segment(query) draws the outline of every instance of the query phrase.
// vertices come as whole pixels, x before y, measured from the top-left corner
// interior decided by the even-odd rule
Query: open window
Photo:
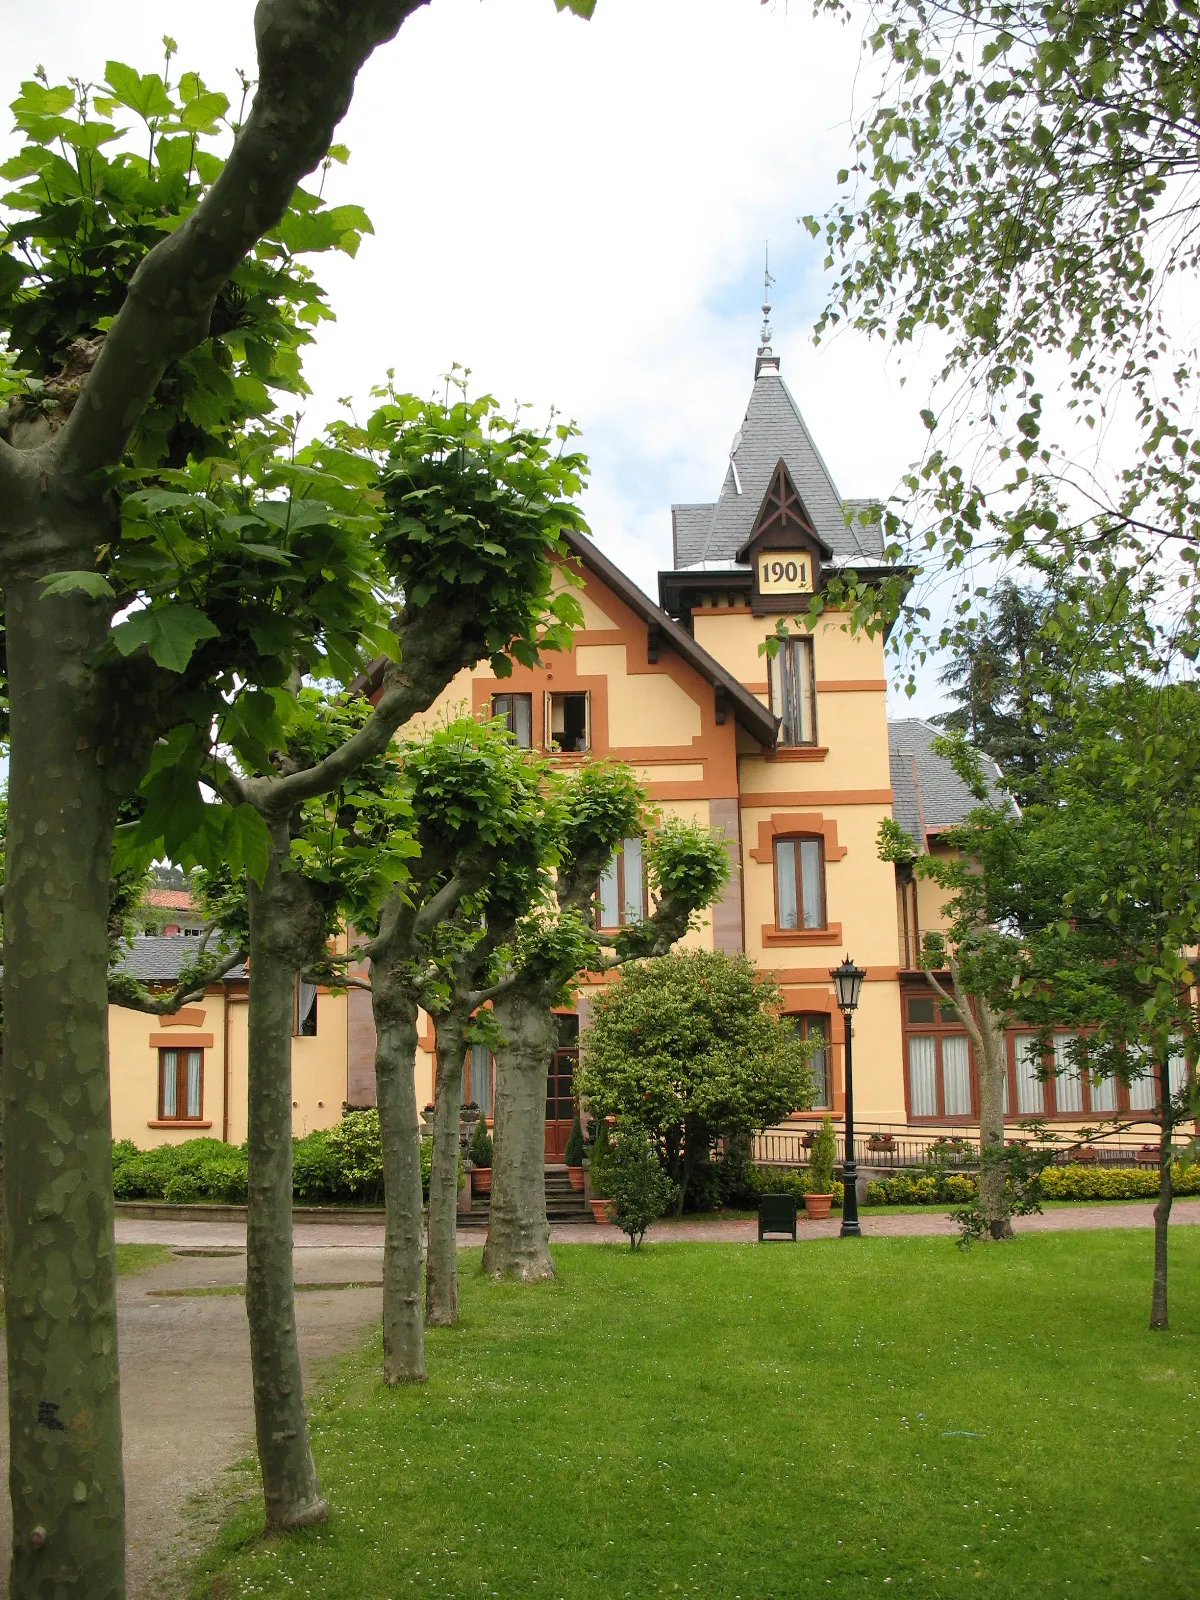
[[[203,1102],[203,1049],[185,1049],[165,1048],[159,1050],[159,1121],[196,1121],[201,1119]]]
[[[569,753],[586,752],[590,747],[590,696],[585,690],[576,692],[550,693],[546,695],[546,745],[548,749]]]
[[[643,845],[641,838],[625,839],[602,875],[598,887],[596,905],[597,928],[604,930],[615,929],[642,921],[648,914],[646,877],[644,868]]]
[[[511,693],[492,696],[492,715],[496,718],[503,718],[508,731],[513,737],[518,747],[524,749],[532,748],[532,694]]]
[[[295,992],[295,1005],[293,1031],[295,1036],[312,1037],[317,1035],[317,1008],[318,998],[316,986],[298,977]]]
[[[815,683],[813,642],[811,638],[791,637],[781,642],[777,653],[770,659],[769,668],[771,709],[781,720],[779,743],[784,746],[816,744]]]

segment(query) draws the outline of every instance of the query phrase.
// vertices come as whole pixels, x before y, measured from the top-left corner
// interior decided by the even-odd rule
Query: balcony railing
[[[855,1131],[855,1157],[860,1168],[893,1169],[921,1167],[935,1163],[950,1171],[975,1172],[979,1165],[979,1138],[935,1129],[915,1134],[909,1125],[857,1124]],[[817,1131],[811,1124],[793,1129],[765,1131],[755,1137],[754,1161],[760,1165],[807,1166],[812,1156],[808,1141]],[[1122,1134],[1106,1140],[1098,1140],[1084,1152],[1063,1150],[1056,1160],[1084,1161],[1100,1166],[1130,1166],[1148,1163],[1144,1138]],[[840,1130],[835,1131],[838,1164],[845,1160],[845,1133]],[[1022,1137],[1019,1130],[1006,1130],[1008,1140]]]

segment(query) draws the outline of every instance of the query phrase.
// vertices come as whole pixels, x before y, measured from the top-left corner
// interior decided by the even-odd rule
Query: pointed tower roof
[[[879,565],[883,558],[882,531],[877,518],[866,524],[860,519],[869,502],[843,501],[795,401],[781,376],[779,358],[771,350],[766,329],[756,360],[756,377],[742,425],[735,436],[719,498],[713,505],[688,504],[673,507],[674,555],[677,570],[697,566],[727,570],[746,560],[745,550],[781,462],[800,501],[804,515],[829,553],[833,566]]]

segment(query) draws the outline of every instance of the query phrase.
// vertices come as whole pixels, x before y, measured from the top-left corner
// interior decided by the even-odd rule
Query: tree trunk
[[[4,1255],[13,1547],[10,1590],[15,1600],[85,1596],[90,1600],[119,1600],[124,1594],[124,1523],[117,1351],[107,1034],[108,899],[115,802],[107,780],[107,756],[89,711],[91,687],[85,666],[106,642],[109,619],[102,606],[77,595],[42,598],[38,579],[23,578],[4,585],[6,642],[12,712],[5,897],[3,1101]]]
[[[263,888],[248,881],[250,925],[248,1047],[248,1192],[246,1306],[249,1323],[256,1427],[268,1532],[322,1522],[327,1514],[309,1444],[295,1317],[292,1245],[292,1130],[291,1051],[296,977],[311,945],[311,906],[300,872],[281,870],[289,845],[286,823],[271,821],[272,850]]]
[[[1164,1331],[1168,1326],[1167,1280],[1168,1258],[1168,1228],[1173,1199],[1173,1187],[1171,1166],[1173,1123],[1169,1082],[1169,1065],[1165,1054],[1160,1064],[1160,1106],[1161,1126],[1159,1164],[1159,1195],[1154,1211],[1154,1266],[1150,1328]]]
[[[457,1213],[459,1166],[459,1129],[462,1095],[463,1028],[465,1017],[451,1009],[437,1019],[435,1101],[432,1162],[428,1216],[428,1242],[426,1264],[426,1322],[432,1326],[451,1326],[457,1320]]]
[[[555,1044],[554,1021],[542,989],[516,987],[495,1002],[496,1021],[506,1042],[497,1052],[493,1173],[489,1224],[483,1259],[484,1269],[494,1277],[514,1277],[526,1283],[554,1276],[545,1203],[545,1100],[547,1075]]]
[[[979,1021],[979,1067],[981,1160],[979,1182],[979,1206],[993,1241],[1013,1238],[1010,1209],[1006,1195],[1004,1101],[1004,1091],[1007,1069],[1004,1032],[998,1018],[983,999],[977,1001]]]
[[[418,1005],[407,986],[390,976],[384,963],[372,962],[371,991],[377,1038],[375,1066],[383,1161],[386,1216],[383,1273],[383,1334],[384,1378],[388,1384],[426,1382],[422,1310],[422,1191],[420,1167],[420,1133],[415,1081]]]

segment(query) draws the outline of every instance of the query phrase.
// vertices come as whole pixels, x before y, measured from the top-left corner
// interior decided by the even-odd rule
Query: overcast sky
[[[761,311],[764,240],[771,241],[775,341],[785,375],[844,496],[887,496],[921,447],[926,386],[887,360],[881,346],[843,335],[814,350],[810,331],[825,289],[821,251],[796,223],[833,200],[835,171],[846,162],[854,95],[864,96],[858,27],[813,18],[805,0],[600,0],[592,23],[557,14],[551,0],[434,0],[368,63],[339,136],[353,157],[328,194],[365,205],[376,228],[356,258],[316,262],[338,316],[308,360],[314,422],[334,413],[339,395],[362,396],[393,365],[399,387],[427,394],[454,360],[472,368],[473,385],[544,411],[552,404],[579,423],[594,470],[585,508],[599,545],[656,598],[656,570],[670,564],[670,503],[714,498],[750,391]],[[7,10],[0,87],[6,103],[37,62],[58,82],[71,75],[98,80],[110,55],[146,71],[159,68],[164,31],[180,43],[177,71],[195,66],[214,88],[235,89],[234,67],[254,68],[251,0],[46,0]],[[931,682],[915,704],[926,711],[939,702]]]

